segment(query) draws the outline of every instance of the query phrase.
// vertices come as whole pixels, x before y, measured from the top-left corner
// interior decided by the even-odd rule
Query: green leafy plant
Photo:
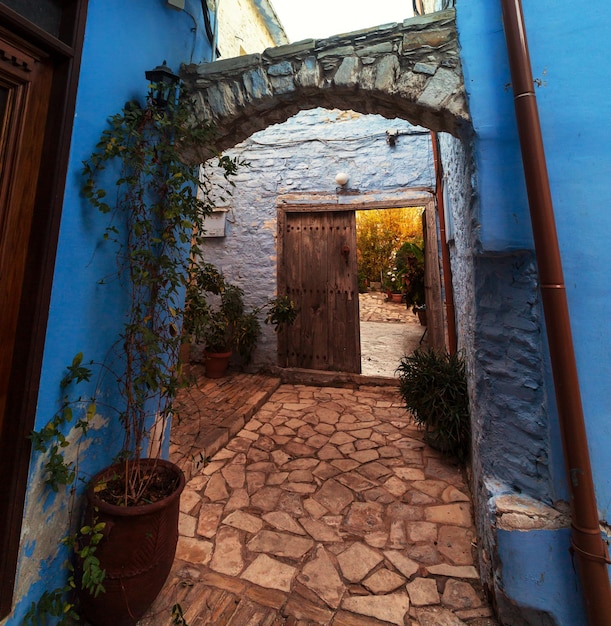
[[[399,389],[407,409],[411,411],[417,424],[425,430],[427,442],[444,452],[455,456],[463,462],[468,456],[470,447],[470,422],[465,364],[462,356],[457,353],[451,355],[429,349],[416,351],[412,354],[403,357],[397,370],[399,374]]]
[[[63,538],[61,543],[70,547],[74,558],[80,560],[82,573],[78,582],[75,568],[71,560],[66,563],[69,574],[66,584],[49,591],[45,591],[37,603],[33,603],[24,617],[24,623],[28,626],[36,626],[47,624],[47,617],[60,618],[53,623],[57,626],[67,626],[80,619],[75,602],[74,595],[78,587],[94,596],[105,591],[103,583],[106,573],[95,554],[97,547],[102,539],[105,523],[100,522],[90,526],[82,526],[78,532],[72,533]]]
[[[182,161],[182,154],[189,150],[192,158],[201,149],[206,154],[214,133],[211,126],[192,127],[192,103],[183,96],[161,108],[153,95],[157,88],[153,85],[145,104],[128,102],[120,113],[111,117],[95,151],[83,166],[83,195],[93,207],[109,217],[109,223],[103,234],[103,240],[114,247],[118,270],[115,276],[128,300],[126,321],[108,360],[101,364],[96,390],[104,388],[104,395],[117,401],[104,406],[121,420],[125,435],[119,458],[123,460],[122,473],[115,482],[122,487],[107,500],[113,504],[131,506],[154,500],[147,491],[153,473],[143,471],[139,460],[148,454],[152,427],[162,432],[172,412],[172,405],[181,383],[178,354],[183,313],[183,299],[188,280],[191,255],[199,255],[204,232],[203,221],[212,209],[210,184],[206,178],[200,178],[199,169]],[[66,563],[69,573],[66,584],[44,593],[28,612],[26,624],[42,624],[50,616],[61,626],[79,618],[71,595],[80,588],[94,597],[103,592],[105,574],[96,553],[104,534],[104,525],[94,514],[90,521],[65,537],[61,542],[73,551],[73,560]],[[44,428],[31,436],[34,449],[47,455],[45,483],[54,491],[73,484],[79,475],[78,461],[65,461],[64,450],[79,441],[69,441],[64,431],[73,418],[75,403],[83,417],[75,423],[84,436],[96,410],[95,398],[72,401],[64,393],[58,412]],[[70,384],[91,380],[91,367],[84,367],[80,353],[75,358],[60,386],[67,391]],[[227,157],[219,157],[219,166],[227,179],[237,172],[238,162]],[[75,489],[71,488],[70,512],[72,517]],[[99,282],[104,285],[114,277],[106,277]]]
[[[115,409],[126,433],[121,454],[125,473],[123,494],[110,502],[129,506],[145,501],[151,474],[141,470],[140,459],[146,456],[153,423],[161,433],[171,416],[174,399],[183,381],[178,360],[181,338],[184,294],[189,285],[190,259],[200,255],[204,231],[204,220],[213,208],[208,180],[200,175],[199,169],[183,161],[183,155],[187,150],[208,149],[214,134],[212,127],[205,125],[192,126],[192,102],[183,94],[175,101],[170,99],[163,109],[152,95],[155,91],[154,85],[144,106],[132,101],[109,120],[109,127],[103,133],[95,151],[84,165],[83,194],[94,208],[111,217],[103,238],[114,245],[117,262],[117,277],[129,300],[127,318],[110,361],[104,365],[117,382],[121,401]],[[222,156],[218,164],[227,180],[236,173],[239,162]]]
[[[425,290],[424,279],[425,275],[424,262],[424,251],[423,247],[413,242],[406,242],[400,247],[395,256],[395,262],[397,273],[401,274],[402,284],[402,290],[405,296],[406,306],[420,306],[425,304]]]
[[[383,283],[384,290],[393,293],[401,293],[403,290],[403,272],[399,270],[396,266],[386,272]]]
[[[78,420],[75,425],[76,429],[80,429],[82,436],[86,434],[91,420],[96,413],[96,405],[93,399],[85,400],[81,397],[74,399],[69,396],[72,384],[90,380],[92,373],[91,368],[82,365],[83,353],[78,353],[74,358],[65,375],[60,382],[60,388],[63,393],[59,409],[53,417],[42,430],[31,432],[30,437],[34,450],[47,455],[47,459],[45,464],[46,472],[45,482],[54,492],[58,492],[60,486],[69,486],[75,481],[77,470],[73,461],[67,462],[62,453],[70,444],[64,433],[66,427],[73,419],[73,409],[75,405],[86,404],[86,408],[84,418]]]
[[[263,305],[247,311],[244,302],[244,292],[240,287],[228,283],[223,275],[213,264],[201,263],[191,269],[191,282],[188,289],[185,307],[185,332],[189,334],[194,341],[203,343],[209,352],[223,353],[235,350],[248,362],[255,347],[261,331],[259,316],[266,309],[265,323],[273,324],[275,331],[284,324],[291,325],[298,314],[294,303],[288,296],[279,296],[268,301]]]

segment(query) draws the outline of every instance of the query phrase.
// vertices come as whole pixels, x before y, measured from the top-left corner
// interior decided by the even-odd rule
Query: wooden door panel
[[[23,501],[17,487],[25,488],[26,474],[20,483],[17,478],[17,459],[22,458],[29,449],[24,433],[16,435],[23,426],[24,415],[8,412],[9,385],[18,348],[16,341],[22,295],[32,286],[25,284],[25,277],[38,181],[53,71],[45,54],[37,55],[28,45],[23,48],[6,41],[0,32],[0,90],[2,102],[0,108],[0,475],[4,481],[0,488],[0,616],[4,617],[10,611]]]
[[[0,88],[4,96],[4,106],[2,112],[0,144],[0,303],[0,416],[0,433],[2,427],[17,325],[30,235],[32,225],[37,179],[40,163],[52,77],[52,69],[43,56],[36,57],[29,51],[21,50],[0,38]]]
[[[361,367],[358,290],[356,255],[356,225],[355,212],[350,212],[327,214],[333,217],[333,222],[330,226],[329,240],[332,251],[331,257],[335,260],[334,266],[335,292],[330,302],[328,324],[331,331],[332,356],[334,360],[332,369],[360,373]]]
[[[0,474],[3,478],[0,490],[0,620],[10,613],[18,559],[23,512],[30,460],[30,443],[27,437],[34,425],[49,302],[74,113],[81,53],[87,14],[87,0],[42,0],[54,8],[52,23],[45,20],[38,22],[34,16],[40,14],[40,1],[0,3]]]
[[[356,247],[355,215],[353,211],[338,212],[299,212],[286,214],[282,252],[283,274],[285,282],[284,290],[297,304],[299,314],[295,324],[286,331],[284,354],[280,361],[289,366],[309,369],[360,372],[360,351],[358,317],[358,296],[355,253]]]

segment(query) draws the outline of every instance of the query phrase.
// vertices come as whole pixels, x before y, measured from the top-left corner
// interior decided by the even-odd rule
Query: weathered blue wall
[[[534,531],[541,519],[529,528],[509,528],[497,534],[494,522],[498,497],[505,493],[524,493],[541,502],[554,503],[567,499],[567,494],[547,348],[536,274],[531,230],[517,135],[510,78],[499,2],[457,0],[457,18],[465,81],[474,128],[475,197],[465,220],[475,220],[472,269],[474,310],[468,310],[470,359],[476,452],[474,470],[484,570],[495,574],[494,587],[518,605],[529,605],[528,578],[515,575],[531,555],[549,555],[538,563],[549,584],[539,590],[536,609],[553,623],[571,625],[585,623],[572,568],[566,566],[568,532]],[[605,2],[596,0],[576,9],[573,1],[523,0],[524,10],[564,269],[584,408],[601,520],[606,520],[611,499],[611,461],[605,451],[608,446],[610,426],[607,384],[611,374],[611,336],[603,332],[609,307],[608,269],[611,255],[606,239],[611,217],[604,209],[610,200],[608,147],[611,137],[609,89],[611,70],[602,58],[608,27]]]
[[[201,3],[197,0],[186,0],[187,11],[178,12],[168,8],[164,0],[90,0],[69,167],[55,270],[35,428],[40,429],[51,419],[57,408],[60,380],[75,354],[82,351],[86,358],[101,362],[106,358],[110,347],[118,338],[126,304],[116,286],[96,284],[98,280],[116,271],[112,248],[101,245],[101,235],[109,220],[85,203],[80,195],[82,162],[92,153],[109,116],[119,111],[126,101],[144,98],[147,88],[144,72],[166,61],[177,72],[181,63],[198,62],[209,58],[210,49],[204,30]],[[55,496],[43,488],[41,459],[35,455],[31,466],[15,597],[16,609],[2,624],[13,626],[20,624],[31,603],[37,601],[43,591],[62,584],[68,572],[62,567],[65,557],[57,544],[67,532],[69,523],[67,494],[61,492]],[[79,459],[84,476],[91,475],[110,462],[122,444],[122,433],[115,420],[106,425],[110,414],[100,407],[94,431],[81,451]],[[83,385],[78,394],[90,394],[93,388]],[[73,455],[75,446],[70,446],[67,452]]]
[[[256,133],[226,153],[249,163],[234,180],[233,196],[228,203],[226,238],[210,238],[204,247],[204,258],[221,269],[229,281],[241,286],[246,292],[245,300],[250,307],[260,306],[276,294],[277,252],[277,199],[281,194],[302,193],[336,193],[335,175],[342,170],[349,175],[348,189],[355,195],[374,191],[389,192],[410,187],[432,188],[434,181],[434,167],[429,133],[402,120],[389,120],[377,115],[366,116],[350,111],[313,109],[302,112],[285,122]],[[261,336],[253,360],[252,366],[277,365],[277,339],[272,327],[263,323]],[[386,130],[401,132],[393,149],[386,143]],[[206,167],[212,175],[216,169],[211,161]]]

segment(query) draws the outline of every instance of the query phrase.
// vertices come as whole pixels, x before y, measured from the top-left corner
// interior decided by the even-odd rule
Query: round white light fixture
[[[335,181],[338,185],[342,186],[346,185],[349,179],[349,177],[347,173],[343,172],[338,172],[335,177]]]

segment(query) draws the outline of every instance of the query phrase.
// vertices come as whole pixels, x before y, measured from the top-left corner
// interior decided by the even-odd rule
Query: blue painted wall
[[[522,0],[555,211],[596,490],[601,520],[608,520],[611,497],[611,460],[607,452],[611,426],[607,384],[611,377],[611,335],[606,331],[611,299],[611,291],[608,286],[611,249],[606,239],[611,227],[609,174],[611,129],[610,68],[603,58],[609,30],[607,2],[596,0],[578,6],[569,0]],[[485,265],[492,268],[531,252],[533,243],[516,128],[500,2],[457,0],[457,19],[465,80],[475,132],[474,145],[477,195],[477,243]],[[533,549],[538,555],[551,554],[544,560],[548,584],[539,591],[537,609],[554,616],[557,624],[581,624],[584,618],[566,613],[567,596],[561,586],[572,587],[573,569],[562,563],[568,551],[567,533],[503,531],[496,539],[497,561],[497,587],[508,593],[516,603],[529,603],[527,589],[530,584],[526,576],[515,575],[526,564]],[[544,328],[541,328],[544,425],[548,432],[545,452],[550,476],[539,485],[522,485],[532,496],[550,502],[567,498],[561,446]],[[477,442],[483,449],[497,438],[514,441],[510,435],[516,416],[510,410],[487,423],[491,435]],[[476,337],[485,342],[486,323],[481,303],[476,299],[474,319]],[[494,489],[517,489],[516,483],[495,485],[490,481],[488,496],[494,496]],[[515,440],[515,455],[531,453]],[[498,273],[496,285],[511,277],[507,271]],[[481,262],[475,272],[477,281],[484,279]],[[496,380],[490,379],[490,390],[496,395]],[[533,412],[532,427],[540,429],[541,421],[535,422]],[[483,470],[496,479],[490,465]],[[531,301],[536,304],[535,282]],[[479,527],[490,526],[487,519]]]
[[[570,540],[570,531],[566,529],[523,532],[500,530],[498,534],[498,548],[503,557],[503,562],[497,594],[497,603],[501,605],[507,623],[511,623],[509,616],[518,616],[527,619],[529,624],[549,624],[554,623],[575,626],[586,626],[587,622],[585,618],[580,584],[577,578],[566,574],[574,569],[574,564],[569,553],[563,548]],[[517,617],[515,623],[521,623]]]
[[[583,399],[593,461],[599,507],[605,519],[611,504],[611,466],[606,450],[611,432],[607,387],[611,374],[611,336],[605,331],[610,305],[609,271],[611,252],[607,236],[611,228],[611,213],[605,209],[611,201],[611,188],[608,183],[611,139],[611,101],[610,97],[611,68],[602,58],[608,35],[608,21],[601,19],[609,9],[603,0],[588,2],[576,12],[573,1],[523,1],[534,76],[542,82],[536,90],[547,157]],[[476,144],[481,230],[480,241],[485,251],[505,252],[514,248],[533,248],[514,117],[512,95],[505,85],[510,84],[499,3],[458,1],[457,8],[466,84],[477,137]]]
[[[101,235],[109,219],[90,207],[80,196],[82,163],[93,151],[109,116],[119,111],[126,101],[134,99],[143,100],[147,90],[144,72],[165,61],[176,72],[182,63],[201,62],[210,58],[211,48],[206,38],[200,0],[186,0],[185,12],[167,8],[165,0],[90,0],[65,196],[49,317],[36,422],[36,429],[43,427],[55,413],[59,396],[59,383],[74,355],[82,351],[86,357],[102,363],[119,334],[125,309],[125,301],[116,285],[97,285],[98,280],[116,271],[112,247],[101,245]],[[65,579],[66,571],[61,567],[66,556],[57,545],[68,529],[67,496],[61,492],[56,496],[41,489],[41,461],[35,456],[32,461],[16,590],[14,611],[2,624],[8,626],[20,624],[29,606],[38,599],[45,589],[53,589]],[[91,434],[91,444],[79,458],[84,475],[93,474],[110,462],[122,445],[122,433],[118,425],[106,427],[102,422],[108,416],[100,407],[100,430]],[[93,391],[84,386],[77,391],[83,395]]]

